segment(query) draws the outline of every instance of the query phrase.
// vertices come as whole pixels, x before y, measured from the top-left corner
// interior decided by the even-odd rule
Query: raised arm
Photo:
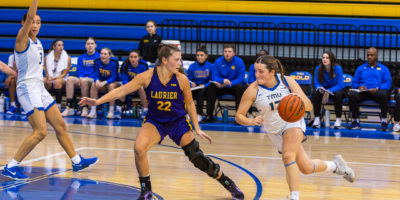
[[[20,29],[16,38],[15,46],[15,50],[18,51],[23,51],[27,48],[29,40],[29,33],[31,29],[34,18],[36,15],[38,4],[39,0],[32,0],[31,4],[27,13],[27,15],[24,23],[21,29]]]

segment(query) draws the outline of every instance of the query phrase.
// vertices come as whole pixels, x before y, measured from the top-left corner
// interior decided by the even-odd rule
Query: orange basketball
[[[278,108],[278,112],[281,118],[286,121],[289,122],[294,122],[298,121],[304,116],[305,110],[305,106],[303,102],[299,96],[297,96],[290,94],[282,99],[279,103]]]

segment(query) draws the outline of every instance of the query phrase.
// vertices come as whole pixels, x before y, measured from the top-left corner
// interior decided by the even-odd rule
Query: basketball
[[[292,95],[290,94],[282,99],[279,103],[278,108],[278,112],[281,118],[286,121],[289,122],[295,122],[300,120],[304,115],[305,111],[305,107],[303,102],[299,96]]]

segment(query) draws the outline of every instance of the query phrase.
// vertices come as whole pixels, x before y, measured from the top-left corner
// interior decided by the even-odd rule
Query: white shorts
[[[282,153],[282,149],[283,137],[282,137],[285,131],[290,128],[300,128],[303,132],[305,136],[306,126],[304,119],[303,117],[302,119],[296,122],[291,123],[287,123],[285,127],[281,129],[282,130],[276,133],[267,133],[271,141],[274,145],[274,146],[278,148],[279,153]],[[302,142],[306,141],[307,137],[305,137],[305,138]]]
[[[38,108],[36,109],[41,110],[47,111],[55,102],[53,98],[45,88],[43,82],[38,80],[31,80],[29,81],[25,81],[18,84],[16,88],[18,99],[22,107],[27,114],[25,115],[29,116],[34,113],[34,108]]]

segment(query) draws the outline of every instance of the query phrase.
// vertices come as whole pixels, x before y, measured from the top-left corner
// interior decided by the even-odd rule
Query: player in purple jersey
[[[151,147],[161,142],[163,138],[167,135],[178,145],[184,150],[185,154],[194,165],[202,171],[206,173],[211,177],[218,180],[231,194],[233,199],[244,199],[244,195],[232,180],[223,173],[218,164],[203,154],[199,147],[199,143],[196,140],[188,120],[186,117],[185,104],[197,134],[202,138],[207,139],[211,144],[211,138],[205,132],[201,131],[198,122],[196,110],[192,97],[189,81],[185,75],[179,72],[181,65],[181,53],[179,49],[171,45],[166,45],[159,50],[159,66],[139,74],[132,80],[128,83],[116,89],[111,91],[99,99],[84,98],[80,101],[79,105],[99,105],[120,98],[137,90],[141,87],[145,88],[149,105],[149,111],[144,122],[142,127],[137,135],[134,147],[136,167],[138,171],[141,188],[141,194],[139,199],[152,199],[152,195],[147,154]]]

